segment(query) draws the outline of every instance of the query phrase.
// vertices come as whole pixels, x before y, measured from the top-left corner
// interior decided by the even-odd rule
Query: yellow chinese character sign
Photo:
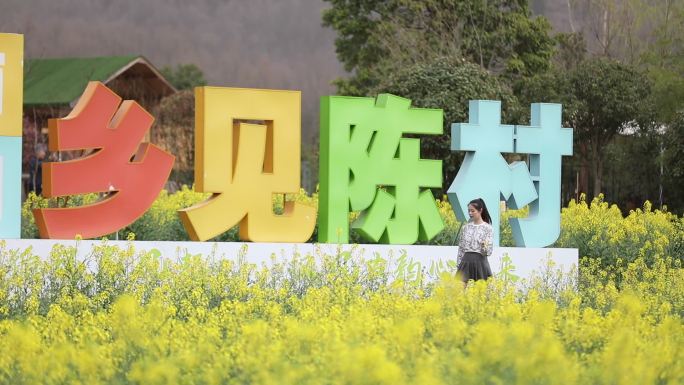
[[[22,112],[23,90],[23,35],[0,33],[0,238],[19,238],[20,234],[21,200],[21,163],[22,141]]]
[[[213,193],[212,197],[197,205],[179,211],[181,219],[192,240],[200,241],[214,238],[239,223],[239,235],[242,240],[269,242],[306,242],[313,232],[316,220],[316,209],[293,202],[285,201],[283,214],[275,214],[273,206],[274,194],[296,193],[300,188],[301,95],[300,91],[286,91],[209,87],[195,89],[196,111],[195,144],[195,187],[196,191]]]

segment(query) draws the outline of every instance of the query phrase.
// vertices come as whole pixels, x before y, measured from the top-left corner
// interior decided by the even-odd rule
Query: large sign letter
[[[531,203],[528,218],[511,219],[512,229],[516,245],[528,247],[543,247],[553,244],[560,234],[561,186],[561,164],[562,156],[573,155],[573,131],[569,128],[563,128],[561,122],[562,116],[560,104],[548,104],[534,103],[531,109],[531,126],[516,126],[516,152],[530,154],[529,167],[536,191],[538,195],[538,199]]]
[[[349,239],[349,211],[361,211],[360,216],[352,225],[363,237],[374,242],[397,244],[413,244],[419,239],[427,241],[439,233],[444,226],[430,188],[441,187],[441,160],[420,159],[420,140],[415,138],[402,138],[402,134],[442,134],[443,115],[441,110],[410,108],[410,100],[387,94],[380,94],[377,99],[333,96],[323,98],[321,102],[320,200],[319,242],[328,243],[347,243]]]
[[[515,218],[510,220],[516,245],[524,247],[545,247],[555,242],[560,232],[560,205],[561,159],[563,155],[572,155],[572,129],[561,128],[561,104],[532,104],[531,126],[517,126],[501,125],[500,101],[471,101],[469,107],[469,124],[452,124],[452,150],[467,151],[462,166],[448,191],[448,195],[458,219],[462,221],[467,218],[467,204],[471,199],[482,197],[489,208],[494,232],[494,243],[498,246],[500,225],[499,203],[502,198],[513,208],[521,208],[529,204],[529,216],[525,218]],[[530,154],[529,166],[523,162],[507,163],[500,153],[515,153]]]
[[[6,34],[0,33],[0,238],[20,238],[21,209],[21,164],[22,140],[23,65],[23,36],[16,34]]]
[[[213,197],[195,206],[178,211],[184,225],[192,240],[206,240],[221,234],[239,223],[239,239],[262,242],[306,242],[313,232],[316,220],[316,209],[296,202],[285,201],[283,214],[275,214],[273,207],[273,194],[295,193],[300,189],[301,95],[299,91],[286,91],[203,87],[196,89],[195,187],[198,191],[215,193]]]
[[[469,102],[469,123],[452,124],[452,150],[467,151],[462,164],[452,184],[448,190],[448,196],[457,218],[461,221],[468,220],[468,203],[473,199],[482,198],[487,205],[492,221],[494,245],[499,246],[500,224],[500,200],[505,199],[511,208],[522,208],[538,197],[525,162],[515,162],[509,166],[501,153],[514,153],[514,126],[501,124],[501,105],[499,101],[489,101],[479,100]]]
[[[156,198],[163,187],[172,169],[174,157],[154,145],[141,142],[154,121],[153,117],[134,101],[127,100],[121,103],[121,98],[99,82],[90,82],[74,109],[66,118],[49,120],[49,146],[52,151],[61,151],[90,149],[97,150],[92,154],[78,159],[61,162],[43,163],[43,196],[53,197],[97,192],[106,193],[105,198],[95,204],[71,208],[57,208],[35,209],[34,214],[41,237],[71,239],[78,235],[88,239],[112,233],[133,222],[146,211]]]

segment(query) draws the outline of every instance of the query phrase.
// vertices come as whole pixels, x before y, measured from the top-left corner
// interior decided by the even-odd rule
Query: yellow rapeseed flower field
[[[351,259],[345,254],[324,256],[319,262],[305,255],[267,267],[251,265],[238,256],[230,261],[190,255],[178,260],[101,243],[87,260],[76,260],[73,248],[56,247],[48,259],[42,260],[27,250],[20,252],[0,248],[0,384],[522,384],[684,384],[684,223],[682,218],[652,208],[648,204],[624,217],[617,208],[597,199],[590,203],[579,201],[563,209],[559,247],[578,247],[582,257],[577,280],[550,270],[518,285],[496,279],[464,285],[447,273],[436,282],[389,280],[387,272],[368,262]],[[175,194],[162,194],[152,209],[131,228],[157,222],[158,234],[175,234],[176,217],[167,213],[203,198],[187,189]],[[448,203],[438,202],[449,229],[457,225]],[[315,205],[315,197],[295,197]],[[448,231],[436,242],[449,243]],[[33,197],[33,204],[53,204]],[[505,216],[525,213],[507,212]]]

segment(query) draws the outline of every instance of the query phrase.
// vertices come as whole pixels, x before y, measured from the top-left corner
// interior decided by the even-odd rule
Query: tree
[[[425,158],[443,160],[443,180],[450,181],[455,177],[463,156],[450,150],[451,138],[451,123],[468,122],[468,104],[469,100],[484,99],[502,100],[504,118],[514,119],[518,114],[516,100],[511,91],[504,83],[478,66],[459,58],[439,58],[428,63],[415,64],[389,77],[378,87],[372,90],[374,94],[387,92],[410,99],[414,107],[439,108],[444,111],[444,135],[421,135],[421,156]]]
[[[184,64],[182,65],[177,65],[175,68],[168,66],[163,67],[160,71],[165,78],[178,90],[190,90],[198,86],[202,86],[207,84],[202,71],[200,68],[193,64]]]
[[[684,213],[684,191],[681,187],[684,183],[684,111],[684,0],[665,0],[652,5],[656,12],[651,12],[654,16],[650,22],[653,27],[650,36],[651,43],[640,57],[642,66],[646,68],[653,83],[654,111],[658,125],[662,129],[659,133],[661,137],[660,158],[661,189],[659,200],[675,212]]]
[[[660,187],[662,183],[660,170],[662,137],[656,130],[637,130],[627,135],[617,135],[606,148],[604,153],[605,165],[603,190],[606,201],[618,203],[620,208],[626,213],[642,206],[645,201],[651,201],[656,208],[661,204],[660,195]]]
[[[609,59],[591,58],[580,63],[571,70],[559,69],[531,78],[521,90],[521,100],[527,103],[543,100],[563,104],[563,125],[574,128],[575,153],[580,163],[578,192],[590,192],[590,176],[593,181],[591,190],[594,196],[602,193],[605,155],[606,147],[617,134],[630,130],[644,129],[653,124],[650,114],[652,105],[650,101],[651,93],[651,83],[645,73],[630,65],[623,64]]]
[[[192,186],[194,171],[194,121],[195,117],[194,94],[192,90],[183,90],[172,95],[165,97],[155,109],[154,114],[156,118],[155,127],[152,131],[151,141],[175,155],[174,167],[169,179],[179,187],[184,184]]]
[[[338,56],[346,70],[354,73],[350,79],[337,81],[338,92],[351,95],[366,95],[389,74],[411,65],[428,62],[440,57],[453,57],[460,56],[490,71],[512,77],[528,76],[549,68],[555,42],[548,34],[551,28],[547,20],[542,17],[531,18],[531,14],[526,0],[492,0],[484,2],[479,0],[427,0],[423,1],[403,0],[326,0],[333,5],[323,13],[323,24],[337,30],[336,48]]]
[[[675,170],[679,168],[675,157],[660,154],[677,153],[677,143],[671,138],[678,138],[678,115],[684,108],[684,1],[680,0],[567,0],[572,30],[589,37],[591,56],[613,58],[637,67],[647,74],[651,84],[650,112],[645,122],[635,127],[640,131],[633,133],[631,140],[622,140],[611,144],[611,152],[624,160],[612,165],[611,175],[634,179],[635,172],[640,174],[643,179],[663,187],[663,194],[655,194],[653,201],[668,202],[670,208],[682,208],[681,189],[668,184],[673,180],[669,170]],[[617,180],[618,185],[630,186],[630,194],[636,195],[647,189],[637,180]],[[567,57],[572,57],[570,45],[561,46]],[[653,170],[653,159],[657,160],[656,171],[649,179],[647,170]]]
[[[654,43],[641,55],[643,65],[648,71],[650,76],[654,83],[654,93],[655,103],[660,121],[669,126],[669,123],[679,118],[678,113],[684,109],[684,1],[677,1],[665,0],[660,13],[660,22],[654,30],[652,39]]]
[[[680,0],[566,0],[568,5],[568,19],[573,33],[581,33],[588,38],[589,51],[595,56],[608,57],[638,66],[649,60],[653,55],[664,57],[676,47],[681,48],[684,29],[684,2]]]
[[[663,160],[664,169],[663,192],[663,200],[673,212],[677,212],[681,215],[684,215],[684,189],[681,188],[684,186],[684,110],[682,110],[674,118],[668,130],[665,134],[665,143],[668,144],[664,147]]]

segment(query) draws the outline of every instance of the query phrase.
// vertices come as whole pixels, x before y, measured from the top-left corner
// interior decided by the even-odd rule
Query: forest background
[[[445,109],[445,136],[423,139],[422,157],[444,159],[445,189],[456,174],[462,155],[449,152],[449,123],[467,121],[467,100],[481,98],[502,99],[505,123],[528,124],[530,102],[559,102],[564,104],[564,125],[575,129],[574,157],[564,159],[562,195],[564,204],[585,192],[589,198],[602,194],[626,212],[647,200],[680,214],[684,211],[684,33],[684,0],[506,0],[480,1],[336,0],[168,1],[87,1],[3,0],[0,15],[0,30],[26,33],[26,57],[142,55],[159,67],[178,88],[187,89],[159,105],[155,140],[173,152],[192,152],[192,135],[182,135],[189,143],[169,140],[175,130],[193,130],[193,99],[189,89],[198,84],[303,90],[303,186],[312,191],[317,183],[318,98],[332,93],[373,96],[380,92],[391,92],[412,99],[417,106]],[[192,183],[192,174],[175,173],[179,183]],[[192,153],[182,158],[192,162]]]

